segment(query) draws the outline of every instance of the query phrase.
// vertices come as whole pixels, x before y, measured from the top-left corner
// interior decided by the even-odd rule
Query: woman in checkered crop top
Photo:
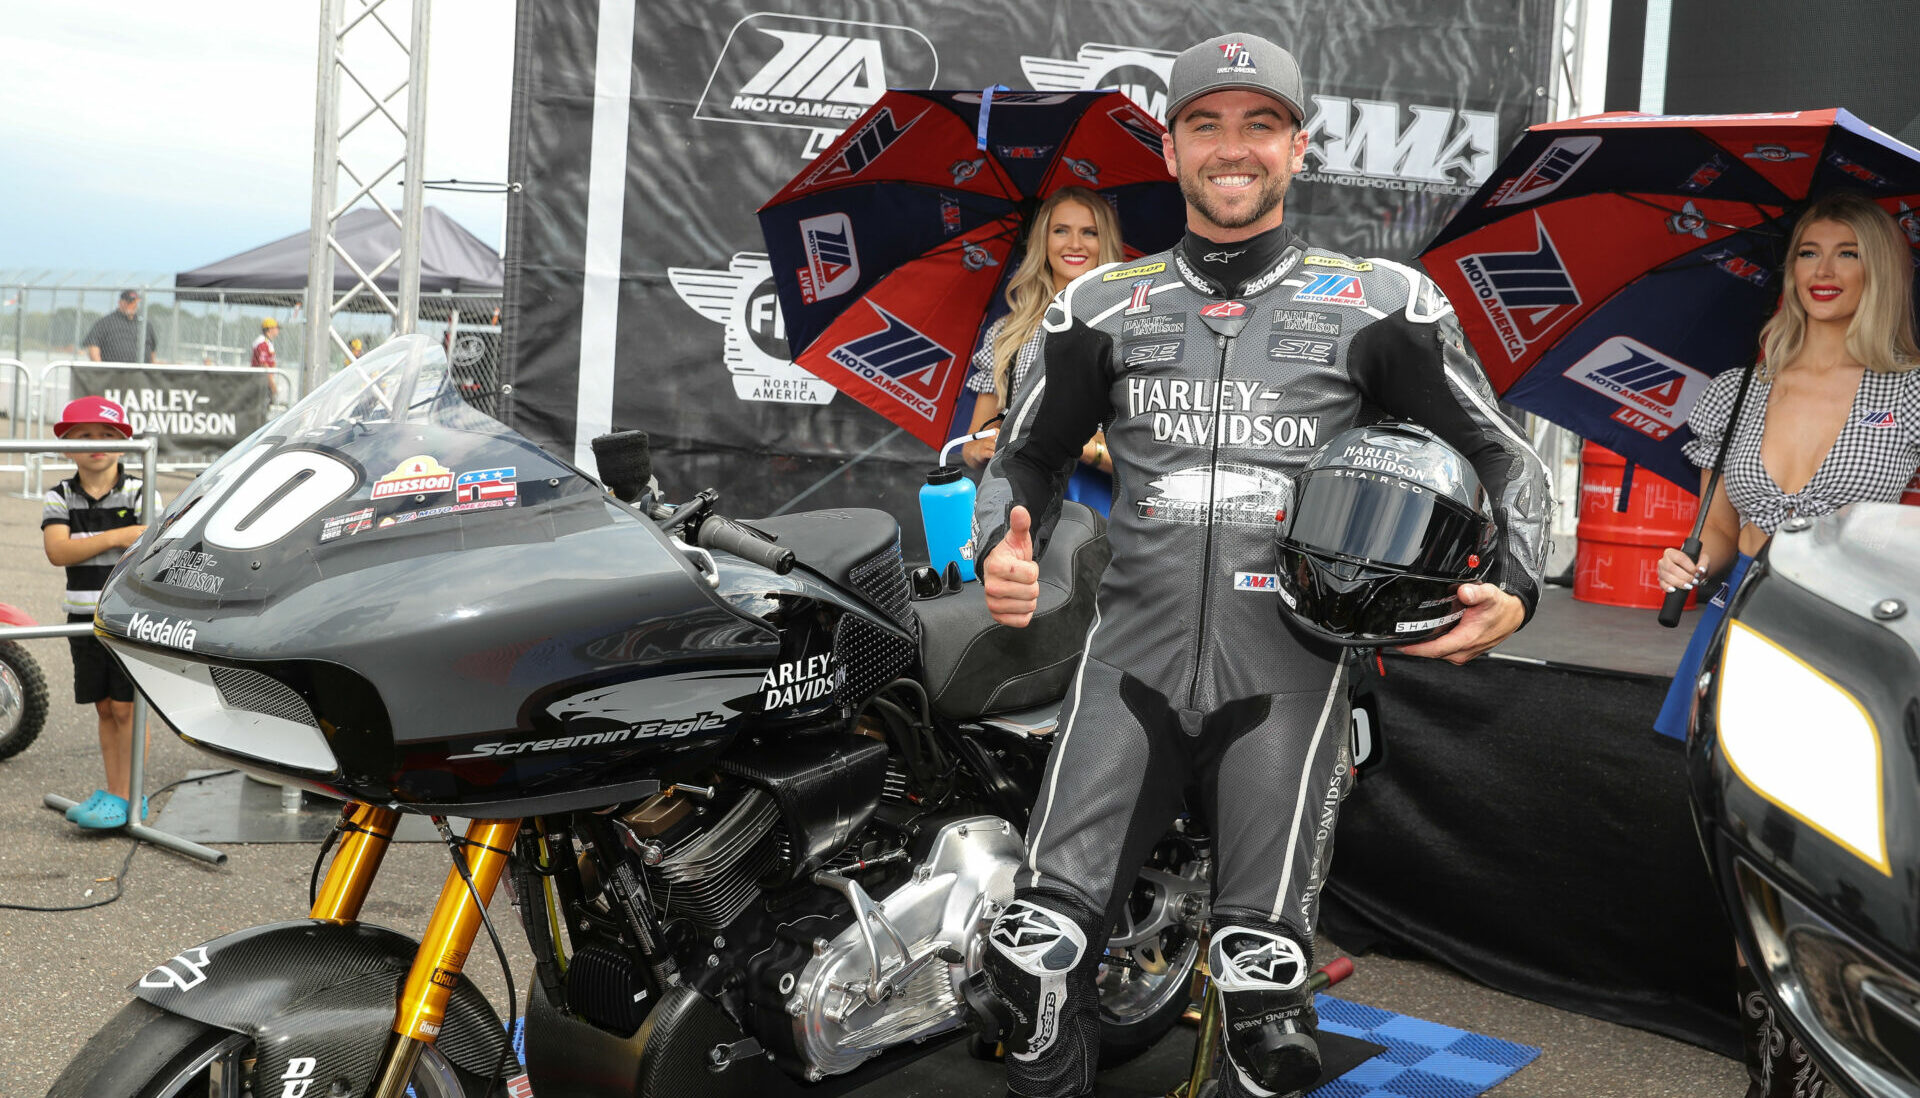
[[[1837,193],[1816,200],[1798,221],[1788,250],[1781,306],[1760,334],[1760,360],[1737,422],[1730,423],[1744,370],[1728,370],[1715,379],[1688,417],[1695,436],[1684,452],[1701,469],[1703,493],[1724,438],[1732,432],[1721,480],[1710,502],[1697,562],[1675,548],[1665,549],[1658,572],[1668,591],[1726,577],[1702,613],[1654,728],[1685,738],[1697,675],[1708,645],[1747,566],[1783,521],[1792,516],[1819,516],[1856,501],[1897,501],[1920,462],[1920,355],[1913,332],[1912,269],[1907,238],[1886,211],[1860,195]],[[1772,1009],[1743,959],[1736,978],[1751,1098],[1797,1093],[1825,1093],[1804,1052],[1796,1038],[1778,1040]]]
[[[1915,341],[1910,250],[1906,236],[1886,211],[1863,196],[1839,191],[1817,200],[1798,221],[1789,248],[1781,307],[1761,332],[1761,357],[1738,423],[1729,426],[1743,370],[1727,370],[1714,380],[1688,417],[1696,437],[1683,450],[1702,471],[1703,492],[1726,431],[1734,432],[1719,488],[1711,500],[1698,561],[1689,560],[1676,547],[1666,550],[1659,568],[1662,585],[1687,587],[1729,574],[1738,559],[1754,555],[1788,516],[1819,516],[1856,501],[1897,501],[1920,464],[1920,353]]]

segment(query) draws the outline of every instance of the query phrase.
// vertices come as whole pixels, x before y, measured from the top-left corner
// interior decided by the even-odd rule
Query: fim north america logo
[[[793,128],[808,131],[802,157],[813,160],[890,87],[922,88],[935,86],[939,63],[932,43],[921,32],[904,26],[759,12],[745,17],[731,29],[693,115],[700,120]]]
[[[765,253],[736,252],[726,270],[668,267],[669,282],[684,303],[705,318],[724,327],[723,358],[738,399],[746,401],[825,405],[833,400],[836,389],[791,361],[769,260]]]

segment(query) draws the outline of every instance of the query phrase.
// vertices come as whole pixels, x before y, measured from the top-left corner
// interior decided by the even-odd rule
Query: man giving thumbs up
[[[1038,571],[1030,529],[1031,519],[1025,507],[1015,505],[1010,516],[1008,533],[986,558],[984,570],[984,587],[987,607],[996,622],[1010,627],[1023,628],[1028,625],[1036,608],[1039,594]]]
[[[1023,1098],[1076,1098],[1091,1093],[1100,1026],[1095,973],[1136,864],[1180,808],[1183,787],[1198,785],[1218,842],[1209,962],[1227,1021],[1222,1098],[1296,1093],[1320,1075],[1312,1000],[1313,932],[1339,800],[1349,783],[1347,671],[1339,650],[1293,632],[1282,618],[1273,534],[1289,483],[1318,445],[1352,425],[1386,416],[1425,425],[1467,458],[1499,504],[1498,586],[1485,585],[1459,626],[1414,654],[1471,658],[1522,624],[1536,594],[1546,520],[1544,468],[1498,411],[1443,296],[1424,276],[1395,262],[1356,259],[1309,244],[1284,219],[1289,180],[1307,166],[1306,95],[1296,59],[1277,43],[1237,31],[1194,45],[1172,65],[1163,159],[1186,201],[1187,233],[1173,249],[1085,272],[1051,302],[1033,366],[1016,390],[976,497],[975,532],[989,611],[1002,626],[1027,627],[1038,606],[1038,564],[1061,512],[1060,497],[1086,439],[1104,427],[1117,481],[1108,534],[1112,552],[1027,833],[1013,901],[996,917],[983,963],[994,992],[1009,1004],[1008,1091]],[[1345,287],[1339,295],[1312,292],[1326,277]]]

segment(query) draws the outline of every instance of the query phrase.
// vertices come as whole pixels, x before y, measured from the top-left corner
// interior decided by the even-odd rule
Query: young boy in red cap
[[[103,584],[127,548],[143,533],[142,480],[126,475],[115,452],[72,453],[78,471],[46,492],[42,521],[43,543],[49,562],[67,569],[67,586],[63,605],[69,623],[91,622]],[[128,822],[133,701],[133,684],[94,636],[69,637],[74,661],[75,703],[95,706],[107,785],[67,811],[67,818],[87,829],[117,829]],[[127,413],[119,403],[100,397],[84,397],[68,404],[54,429],[57,437],[69,440],[124,440],[131,434]]]

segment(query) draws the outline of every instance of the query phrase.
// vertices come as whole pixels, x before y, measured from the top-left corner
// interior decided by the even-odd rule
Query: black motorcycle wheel
[[[1210,863],[1182,839],[1170,836],[1150,857],[1138,880],[1108,949],[1109,962],[1101,966],[1096,977],[1100,1001],[1101,1038],[1100,1063],[1103,1068],[1118,1065],[1142,1055],[1174,1028],[1189,1004],[1194,971],[1200,960],[1200,940],[1193,928],[1204,920],[1204,907],[1195,912],[1187,908],[1188,897],[1207,897]]]
[[[137,999],[130,1002],[85,1045],[48,1092],[48,1098],[239,1098],[252,1061],[252,1039],[175,1015]],[[480,1098],[489,1082],[453,1066],[435,1049],[427,1048],[414,1072],[410,1088],[417,1098]]]
[[[28,747],[42,731],[49,708],[49,694],[45,676],[33,657],[17,642],[0,642],[0,759],[11,757]]]

